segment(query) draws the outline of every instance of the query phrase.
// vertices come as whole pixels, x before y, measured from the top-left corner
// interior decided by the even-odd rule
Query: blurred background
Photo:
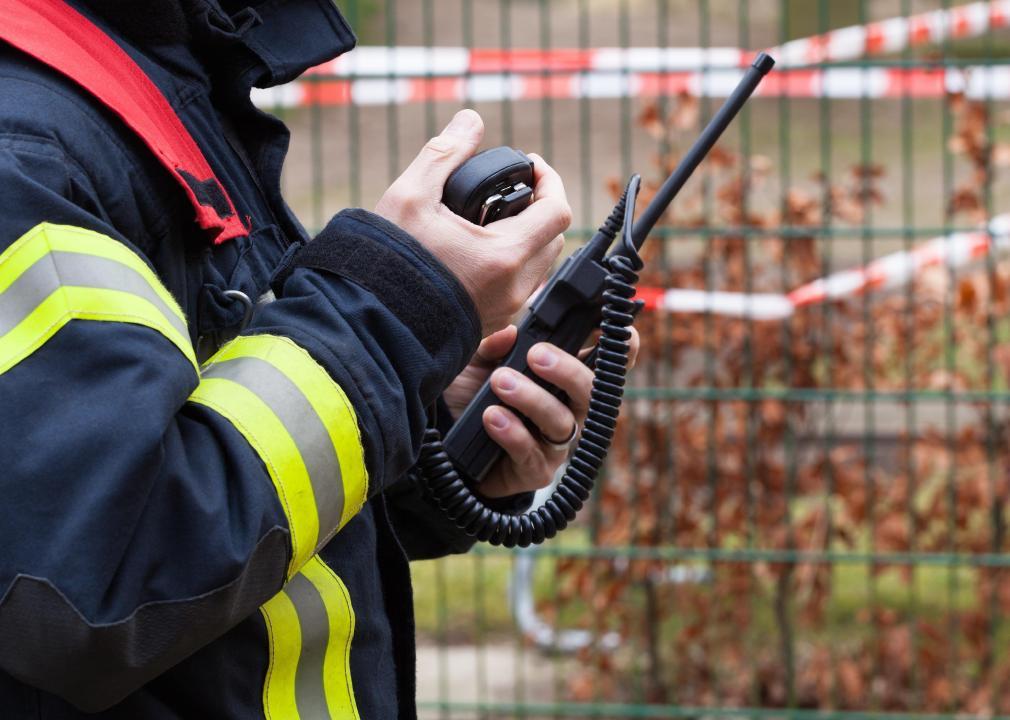
[[[563,535],[539,549],[520,553],[480,546],[467,556],[414,565],[420,705],[423,718],[749,718],[986,717],[1010,715],[1010,577],[1007,530],[1010,339],[1010,78],[1010,3],[929,0],[341,0],[341,8],[359,35],[359,50],[257,100],[292,126],[293,140],[285,177],[287,199],[311,229],[350,204],[370,208],[423,144],[463,105],[478,109],[487,124],[485,148],[504,143],[543,154],[563,175],[575,214],[570,250],[600,224],[632,170],[646,178],[643,203],[711,116],[755,50],[774,48],[780,64],[651,237],[641,284],[651,305],[639,318],[644,354],[634,372],[615,447],[592,504]]]

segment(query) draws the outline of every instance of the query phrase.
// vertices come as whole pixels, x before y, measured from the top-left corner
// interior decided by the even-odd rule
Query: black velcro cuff
[[[467,325],[466,342],[475,346],[480,338],[480,322],[473,301],[452,273],[405,231],[377,215],[361,209],[350,209],[337,214],[320,234],[294,253],[289,263],[275,277],[273,285],[277,294],[292,271],[300,267],[328,272],[351,280],[367,289],[408,327],[430,354],[436,354],[450,339],[459,337],[459,325],[453,321],[462,315]]]

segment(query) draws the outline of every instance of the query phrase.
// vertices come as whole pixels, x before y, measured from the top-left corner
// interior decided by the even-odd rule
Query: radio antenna
[[[640,249],[651,230],[687,181],[756,89],[761,81],[775,65],[775,59],[763,52],[756,56],[743,78],[665,182],[634,224],[632,235],[636,249]]]

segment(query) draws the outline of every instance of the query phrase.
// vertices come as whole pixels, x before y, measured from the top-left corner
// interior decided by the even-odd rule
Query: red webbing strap
[[[198,224],[210,232],[216,244],[248,234],[229,196],[214,174],[199,148],[161,92],[126,52],[92,22],[61,0],[0,0],[0,38],[64,75],[88,91],[123,120],[155,154],[182,186],[195,210]]]

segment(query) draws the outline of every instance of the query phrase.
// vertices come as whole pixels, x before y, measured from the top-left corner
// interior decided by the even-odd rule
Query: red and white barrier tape
[[[693,48],[619,47],[537,49],[519,48],[504,49],[484,48],[405,46],[365,46],[309,70],[308,74],[339,78],[383,77],[388,78],[456,77],[489,74],[551,74],[611,72],[649,72],[694,71],[704,67],[735,68],[746,66],[754,53],[734,47]]]
[[[959,6],[838,29],[825,34],[794,40],[768,51],[776,58],[780,66],[790,66],[853,60],[866,56],[894,53],[913,47],[941,43],[945,41],[978,37],[990,31],[1010,27],[1010,3],[1006,0],[993,0],[989,2],[975,2]]]
[[[495,74],[465,77],[335,80],[317,80],[296,82],[273,89],[253,89],[253,100],[261,107],[293,107],[315,105],[379,105],[429,102],[473,103],[509,100],[647,97],[687,95],[699,97],[725,97],[742,77],[743,69],[716,69],[704,72],[559,74],[546,76]],[[968,98],[1001,100],[1010,99],[1010,66],[977,66],[958,69],[884,68],[832,68],[820,70],[787,70],[769,75],[755,93],[762,97],[823,98],[841,99],[939,98],[950,92],[963,92]]]
[[[883,256],[864,267],[837,272],[803,285],[786,294],[711,292],[694,290],[639,287],[636,297],[646,302],[646,309],[675,313],[697,313],[708,312],[719,315],[760,320],[780,320],[791,316],[797,308],[857,296],[869,290],[883,290],[905,285],[926,268],[942,266],[952,268],[960,268],[983,257],[992,250],[1003,251],[1010,249],[1010,213],[994,217],[989,225],[989,231],[962,232],[935,238],[909,251],[901,251]]]
[[[554,98],[609,98],[682,94],[722,98],[734,84],[754,53],[740,48],[662,48],[658,47],[571,49],[471,49],[460,47],[366,46],[309,70],[306,79],[271,90],[254,90],[254,100],[261,106],[293,107],[313,104],[332,105],[356,104],[367,105],[436,101],[469,102]],[[954,39],[977,37],[993,29],[1010,28],[1010,0],[992,0],[843,28],[820,35],[794,40],[767,51],[777,58],[780,70],[826,62],[846,61]],[[771,76],[758,91],[764,96],[849,98],[938,97],[951,90],[964,90],[970,97],[1010,98],[1010,73],[1004,68],[978,68],[968,71],[830,68],[781,72]]]
[[[702,48],[606,47],[587,49],[499,49],[452,47],[396,46],[365,46],[313,69],[309,73],[340,78],[382,77],[386,78],[524,73],[601,73],[620,72],[641,73],[683,71],[696,71],[705,67],[737,68],[748,65],[755,53],[731,47]],[[907,48],[981,36],[990,30],[1010,27],[1010,0],[994,0],[990,2],[975,2],[955,7],[843,28],[819,35],[794,40],[765,51],[776,58],[780,68],[852,60],[867,56],[899,52]]]

